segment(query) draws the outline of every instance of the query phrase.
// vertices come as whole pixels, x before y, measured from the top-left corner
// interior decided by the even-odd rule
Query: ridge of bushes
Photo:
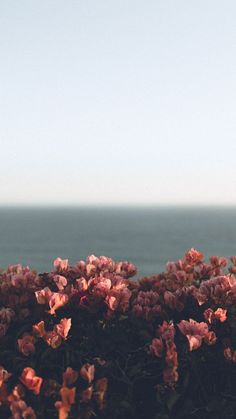
[[[56,258],[52,272],[39,273],[21,265],[11,265],[0,272],[0,417],[17,419],[54,418],[65,419],[70,418],[87,419],[95,417],[121,419],[146,418],[151,419],[236,418],[236,256],[225,258],[214,255],[206,262],[202,253],[192,248],[180,260],[167,263],[165,272],[136,280],[131,279],[136,273],[135,265],[126,261],[116,262],[105,256],[97,257],[93,255],[71,267],[66,259]]]

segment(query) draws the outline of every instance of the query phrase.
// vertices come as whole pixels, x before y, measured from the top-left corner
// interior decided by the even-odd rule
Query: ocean
[[[207,208],[197,207],[125,208],[104,208],[100,207],[92,208],[81,207],[71,208],[13,208],[1,207],[0,212],[0,269],[4,268],[9,264],[21,263],[42,272],[50,271],[53,266],[53,260],[57,257],[68,258],[71,265],[91,254],[108,256],[116,260],[129,260],[137,266],[138,272],[137,277],[158,273],[164,270],[167,261],[180,259],[189,248],[194,247],[204,253],[207,259],[210,255],[218,255],[227,256],[236,255],[236,208],[211,207]]]

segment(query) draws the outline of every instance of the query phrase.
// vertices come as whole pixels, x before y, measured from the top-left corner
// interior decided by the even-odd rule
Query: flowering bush
[[[214,256],[205,263],[203,254],[191,248],[181,260],[167,263],[165,272],[137,280],[130,279],[136,274],[136,267],[130,262],[116,262],[105,256],[97,257],[93,255],[71,267],[68,261],[56,258],[52,272],[40,274],[20,265],[12,265],[0,273],[0,418],[26,419],[43,418],[68,418],[88,419],[93,417],[125,419],[140,418],[170,419],[175,418],[236,418],[236,257],[225,258]]]

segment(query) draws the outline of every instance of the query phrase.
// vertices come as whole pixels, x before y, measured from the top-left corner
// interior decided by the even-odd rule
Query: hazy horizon
[[[236,149],[236,53],[236,30],[235,26],[236,2],[228,0],[223,4],[220,0],[188,1],[133,0],[116,2],[86,0],[66,2],[59,0],[36,2],[11,0],[0,4],[0,110],[1,114],[0,131],[0,206],[205,206],[236,206],[236,196],[234,192],[236,182],[235,155]]]

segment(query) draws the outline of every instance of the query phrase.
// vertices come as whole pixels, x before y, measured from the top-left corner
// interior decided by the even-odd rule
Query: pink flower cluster
[[[200,349],[199,353],[217,353],[217,359],[222,361],[227,367],[226,361],[236,363],[235,333],[236,276],[236,256],[230,257],[231,264],[227,270],[227,259],[213,255],[206,264],[202,253],[192,248],[179,261],[167,263],[165,272],[135,281],[130,279],[136,272],[134,265],[128,262],[116,262],[105,256],[98,257],[91,255],[84,261],[77,262],[74,266],[70,266],[67,259],[56,258],[52,272],[40,274],[18,265],[9,266],[6,270],[0,273],[0,354],[8,353],[15,359],[9,373],[0,366],[0,417],[2,407],[7,407],[13,418],[35,419],[38,413],[37,408],[31,401],[37,399],[41,401],[48,397],[48,405],[58,413],[59,419],[66,419],[76,412],[78,418],[86,419],[98,414],[106,407],[107,377],[103,376],[103,364],[112,369],[112,355],[103,348],[108,344],[106,340],[115,333],[123,333],[129,343],[130,337],[137,336],[137,348],[128,354],[131,358],[136,356],[143,357],[145,365],[155,365],[162,373],[157,378],[157,384],[166,388],[175,386],[188,360],[195,355],[190,352]],[[40,364],[41,355],[44,351],[59,360],[66,358],[66,365],[76,365],[74,359],[78,359],[79,365],[78,371],[70,367],[65,368],[61,383],[57,382],[58,372],[49,379]],[[102,348],[101,353],[95,353],[94,342],[100,335],[107,337],[97,346]],[[109,363],[101,359],[106,352],[110,358]],[[99,369],[88,362],[98,362]],[[127,375],[133,369],[127,367]],[[88,354],[84,354],[88,345]],[[52,395],[54,404],[50,404]],[[88,327],[91,318],[91,328]]]
[[[160,338],[154,338],[149,348],[151,353],[152,354],[158,357],[162,356],[163,352],[165,352],[165,366],[163,370],[163,377],[164,383],[171,386],[175,384],[178,380],[178,359],[176,346],[174,341],[175,333],[175,328],[173,323],[169,323],[165,321],[157,328],[157,335]]]
[[[23,385],[19,384],[14,387],[14,388],[9,396],[8,395],[7,401],[9,404],[10,410],[12,414],[12,419],[36,419],[36,415],[34,410],[29,406],[26,403],[22,398],[24,397],[24,390]]]
[[[90,312],[96,312],[102,309],[106,309],[106,314],[109,318],[115,311],[125,312],[129,307],[129,301],[131,296],[131,292],[128,287],[127,279],[136,273],[136,269],[133,264],[126,262],[115,262],[111,259],[104,256],[98,257],[93,255],[88,257],[86,261],[79,261],[74,267],[69,267],[68,260],[64,260],[57,258],[54,262],[55,272],[50,274],[49,273],[47,286],[36,291],[35,294],[38,304],[47,304],[49,307],[49,313],[54,315],[58,309],[70,303],[78,308],[82,308]]]
[[[189,350],[191,351],[197,349],[201,346],[202,342],[203,341],[209,345],[215,344],[216,340],[216,336],[214,332],[213,331],[209,331],[208,326],[205,322],[200,322],[200,323],[192,319],[189,319],[189,321],[183,320],[177,325],[182,334],[187,337],[189,344]]]
[[[142,317],[146,320],[148,321],[152,319],[154,317],[161,313],[161,309],[160,298],[159,294],[155,291],[149,290],[151,291],[140,291],[137,296],[133,301],[132,306],[133,313],[138,317]]]
[[[200,287],[193,290],[193,295],[201,306],[203,304],[207,302],[212,303],[216,305],[224,305],[228,306],[232,305],[236,303],[236,278],[231,275],[226,275],[222,276],[217,276],[206,281],[201,282]]]
[[[34,332],[36,336],[41,338],[50,346],[55,349],[59,347],[61,345],[62,341],[67,339],[69,331],[71,327],[71,318],[62,318],[59,323],[55,325],[54,326],[52,331],[46,331],[45,329],[45,325],[44,321],[41,321],[33,326],[33,332]]]
[[[227,319],[227,311],[226,309],[218,308],[218,309],[214,311],[210,308],[209,308],[205,310],[203,314],[205,319],[210,324],[215,323],[213,322],[218,321],[222,323],[226,321]]]
[[[63,374],[63,382],[62,386],[60,390],[60,394],[61,400],[56,402],[55,406],[59,413],[59,419],[67,419],[69,415],[72,405],[76,402],[76,398],[79,396],[83,406],[81,413],[80,418],[89,418],[94,415],[92,404],[95,403],[100,411],[105,408],[105,400],[108,383],[108,381],[105,377],[95,380],[95,366],[86,362],[81,368],[79,372],[75,370],[70,367],[67,368]],[[86,382],[87,388],[80,391],[77,396],[76,382],[80,377]]]
[[[14,309],[17,313],[17,315],[22,316],[29,315],[29,311],[28,313],[24,311],[24,307],[28,304],[32,302],[32,296],[35,290],[41,286],[41,279],[35,271],[31,271],[29,267],[23,267],[19,264],[15,265],[11,265],[4,271],[0,273],[0,304],[6,307]]]

